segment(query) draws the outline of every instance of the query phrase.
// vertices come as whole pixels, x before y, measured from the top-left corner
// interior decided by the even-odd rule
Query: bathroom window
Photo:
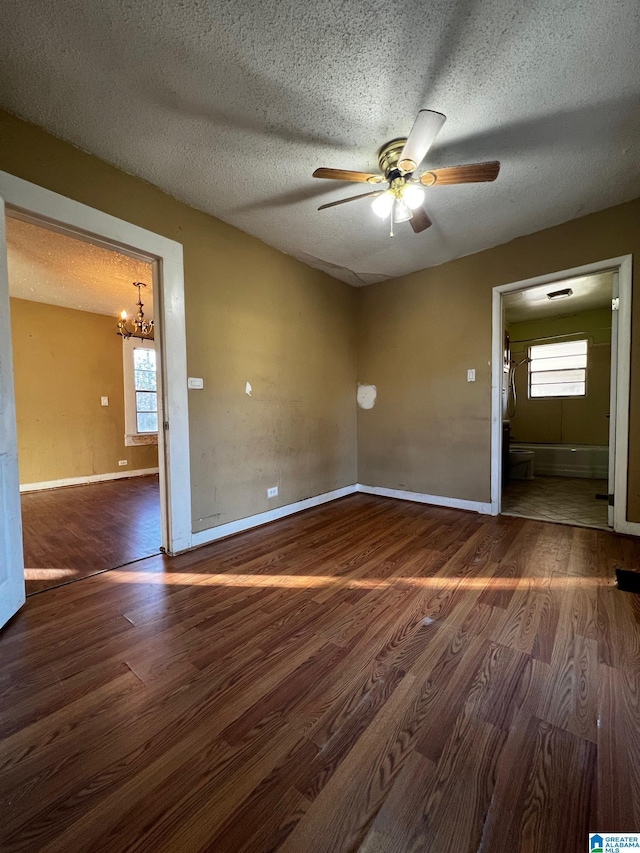
[[[529,347],[529,398],[542,398],[586,396],[586,376],[588,343],[587,339],[569,342],[537,345]]]

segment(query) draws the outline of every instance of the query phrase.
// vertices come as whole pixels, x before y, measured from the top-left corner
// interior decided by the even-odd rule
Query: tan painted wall
[[[302,264],[238,230],[171,197],[156,188],[6,113],[0,113],[0,169],[182,243],[184,247],[188,375],[204,377],[205,390],[189,393],[193,530],[201,530],[356,482],[356,443],[355,390],[356,374],[355,320],[356,294],[352,288]],[[279,498],[266,501],[266,487],[279,484]],[[245,381],[253,383],[253,397],[245,396]]]
[[[596,310],[577,314],[571,317],[545,319],[527,323],[512,324],[509,328],[512,342],[512,357],[517,363],[527,354],[528,348],[537,343],[550,343],[546,336],[568,335],[575,331],[584,331],[589,342],[587,362],[587,392],[586,397],[546,399],[528,399],[528,371],[525,363],[516,370],[517,403],[515,416],[511,420],[511,436],[513,441],[556,444],[609,445],[610,378],[611,364],[611,310]],[[578,340],[574,336],[568,340]]]
[[[513,241],[468,257],[359,290],[359,381],[378,385],[378,400],[372,411],[358,410],[358,478],[362,483],[485,502],[490,500],[491,328],[491,290],[495,286],[630,253],[640,254],[640,199]],[[640,305],[636,298],[633,309],[628,512],[630,520],[640,521]],[[467,368],[476,368],[476,383],[466,383]],[[634,270],[634,291],[638,291],[638,264]],[[428,256],[429,233],[421,236]]]
[[[157,446],[125,447],[122,340],[114,332],[114,318],[18,299],[11,299],[11,313],[19,452],[20,480],[22,484],[157,467]],[[109,407],[101,407],[101,396],[109,396]],[[128,459],[126,468],[118,466],[118,460]]]

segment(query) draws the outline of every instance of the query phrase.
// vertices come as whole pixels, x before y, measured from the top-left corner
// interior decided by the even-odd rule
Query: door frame
[[[501,513],[502,437],[503,307],[502,303],[504,294],[546,284],[550,285],[562,280],[614,270],[618,272],[619,298],[617,352],[611,356],[616,359],[615,463],[614,470],[614,490],[615,496],[613,529],[617,532],[640,536],[640,523],[627,521],[628,459],[631,337],[632,271],[632,254],[622,256],[494,287],[492,293],[492,382],[491,425],[491,515],[497,515]]]
[[[608,466],[608,494],[614,494],[614,505],[608,504],[607,509],[609,526],[614,529],[615,519],[615,486],[616,436],[617,406],[617,358],[612,358],[610,370],[609,417],[609,436],[610,440]],[[619,310],[614,310],[612,305],[611,346],[611,353],[618,352],[618,342]],[[616,269],[613,274],[612,303],[619,300],[619,273]]]
[[[153,271],[155,336],[159,345],[162,397],[161,401],[163,427],[158,432],[158,454],[162,527],[162,548],[171,555],[190,548],[192,535],[186,347],[184,292],[183,247],[177,242],[7,173],[0,171],[0,195],[9,214],[152,264]]]
[[[25,602],[25,588],[20,494],[19,487],[15,403],[13,379],[13,354],[11,344],[11,330],[8,273],[6,257],[0,250],[0,629]],[[0,200],[0,244],[5,245],[5,208]]]

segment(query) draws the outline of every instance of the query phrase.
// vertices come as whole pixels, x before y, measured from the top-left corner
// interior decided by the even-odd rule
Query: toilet
[[[509,449],[509,469],[510,479],[525,480],[534,480],[534,463],[535,453],[531,450]]]

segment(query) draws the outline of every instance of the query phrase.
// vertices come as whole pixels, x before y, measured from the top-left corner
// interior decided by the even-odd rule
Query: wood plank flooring
[[[613,587],[614,566],[639,567],[640,542],[610,533],[509,517],[494,518],[365,495],[356,495],[175,558],[160,556],[34,596],[0,635],[0,848],[4,851],[182,851],[313,853],[504,853],[587,850],[587,831],[640,831],[640,599]]]
[[[28,595],[142,558],[159,553],[161,540],[160,499],[157,474],[28,493],[21,494],[26,587]]]

